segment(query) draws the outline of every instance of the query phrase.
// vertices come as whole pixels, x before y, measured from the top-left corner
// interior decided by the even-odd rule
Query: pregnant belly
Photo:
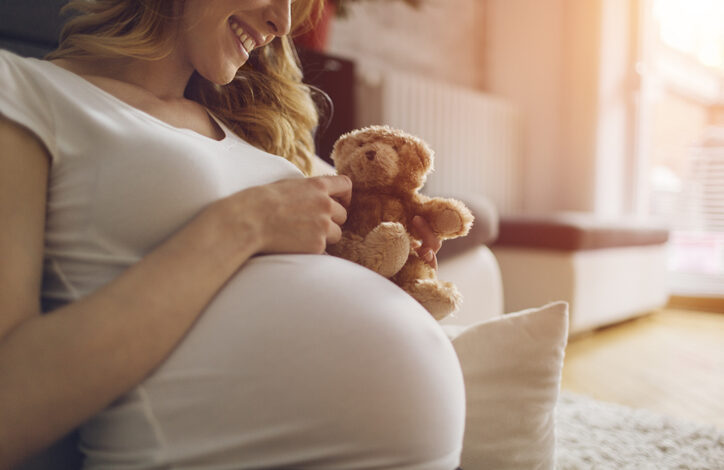
[[[95,420],[95,430],[86,434],[87,448],[102,449],[103,459],[114,455],[112,448],[127,453],[130,447],[143,459],[172,462],[233,462],[232,468],[258,468],[290,465],[312,449],[320,460],[329,460],[329,445],[337,452],[343,452],[350,440],[360,446],[366,442],[381,456],[387,446],[395,453],[405,446],[391,436],[380,438],[381,422],[400,427],[399,435],[408,435],[415,430],[430,428],[424,445],[439,450],[442,440],[454,449],[464,421],[464,397],[462,378],[453,348],[435,321],[419,304],[391,282],[362,267],[328,255],[274,255],[253,258],[223,287],[184,339],[165,362],[133,392]],[[129,444],[127,435],[144,436]]]
[[[162,368],[166,370],[191,367],[220,368],[226,374],[234,371],[239,356],[272,357],[275,348],[289,348],[301,341],[321,347],[325,343],[349,345],[350,338],[365,336],[362,348],[377,347],[367,342],[381,343],[412,329],[426,328],[430,334],[439,335],[439,329],[428,313],[414,300],[390,281],[363,267],[332,256],[320,255],[270,255],[252,258],[218,293],[190,332]],[[360,331],[382,321],[385,327],[376,339],[362,335]]]

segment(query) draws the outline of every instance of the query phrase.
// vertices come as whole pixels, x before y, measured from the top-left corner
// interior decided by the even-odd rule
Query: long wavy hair
[[[203,105],[246,141],[268,152],[288,159],[306,174],[310,174],[314,148],[314,131],[318,123],[319,115],[312,95],[318,91],[302,83],[302,73],[295,47],[290,37],[277,37],[269,44],[253,51],[247,63],[240,68],[232,82],[223,86],[216,85],[194,72],[185,91],[185,96]],[[170,54],[174,46],[173,30],[178,20],[177,5],[185,0],[71,0],[64,8],[63,13],[72,15],[61,32],[59,47],[45,58],[108,58],[121,56],[149,60],[158,60]],[[292,3],[291,37],[309,29],[320,16],[324,0],[299,0]]]

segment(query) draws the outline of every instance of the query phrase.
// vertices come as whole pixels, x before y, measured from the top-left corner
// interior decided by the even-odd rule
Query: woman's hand
[[[257,252],[276,253],[323,253],[328,243],[337,243],[341,237],[341,225],[345,222],[347,215],[346,208],[351,200],[352,182],[347,176],[329,175],[309,178],[289,179],[241,191],[224,200],[230,210],[226,215],[234,225],[233,230],[251,231],[257,244]]]
[[[442,241],[436,236],[426,219],[421,216],[415,216],[412,221],[414,231],[413,235],[422,241],[421,247],[416,248],[417,255],[434,269],[438,268],[436,256],[442,245]]]

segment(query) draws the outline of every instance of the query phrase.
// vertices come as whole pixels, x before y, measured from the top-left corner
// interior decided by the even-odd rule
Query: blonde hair
[[[290,36],[276,38],[267,46],[253,51],[249,59],[228,85],[217,86],[194,72],[185,91],[185,96],[203,105],[246,141],[268,152],[288,159],[306,174],[310,174],[314,149],[313,135],[319,118],[312,95],[317,90],[302,83],[302,74],[296,50]],[[64,8],[63,12],[73,11],[75,15],[66,22],[61,34],[59,47],[45,58],[105,58],[122,56],[148,60],[159,60],[172,52],[174,38],[171,32],[177,19],[174,8],[178,1],[160,0],[71,0]],[[298,0],[292,4],[292,36],[309,29],[320,15],[323,0]]]

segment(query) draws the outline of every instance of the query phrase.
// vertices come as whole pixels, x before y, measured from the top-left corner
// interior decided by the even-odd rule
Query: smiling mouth
[[[249,55],[256,46],[256,42],[243,28],[234,18],[229,18],[229,24],[231,29],[237,37],[244,50]]]

